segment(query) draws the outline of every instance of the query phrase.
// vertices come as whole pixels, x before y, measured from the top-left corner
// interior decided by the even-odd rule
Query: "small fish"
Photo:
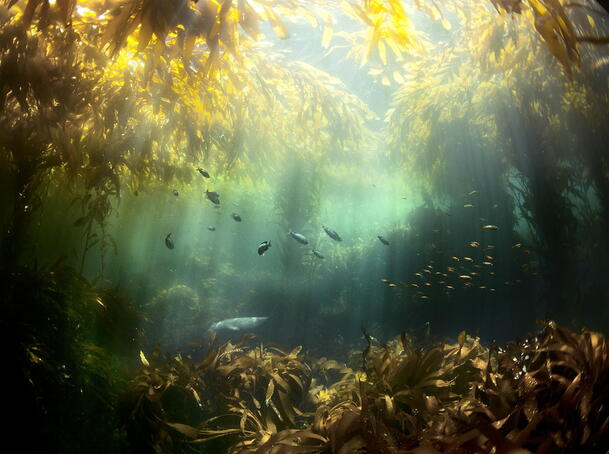
[[[486,224],[488,225],[484,225],[482,228],[486,230],[497,230],[499,229],[498,226],[494,225]]]
[[[460,275],[459,278],[461,279],[470,280],[471,278],[471,276],[467,275]]]
[[[474,206],[471,204],[464,204],[463,207],[466,208],[471,208]]]
[[[172,190],[173,195],[177,197],[179,196],[179,192],[175,189]]]
[[[380,235],[376,237],[381,241],[379,242],[383,243],[385,245],[389,245],[390,243],[385,239],[381,236]]]
[[[390,281],[386,279],[380,279],[380,282],[385,283],[389,283]]]
[[[312,250],[312,253],[317,257],[320,259],[324,259],[325,257],[322,253],[316,250]]]
[[[415,283],[409,283],[404,285],[407,288],[419,288],[419,285]]]
[[[289,235],[297,241],[302,244],[308,244],[308,239],[303,235],[302,234],[291,231],[289,231]]]
[[[388,286],[391,287],[395,287],[398,285],[394,283],[389,283]]]
[[[473,259],[469,257],[463,257],[463,259],[464,261],[473,262]]]
[[[255,328],[265,322],[269,317],[239,317],[237,318],[232,318],[219,321],[211,325],[208,331],[218,331],[225,330],[236,331]]]
[[[480,243],[476,241],[473,241],[468,244],[472,247],[477,247],[481,244]]]
[[[216,205],[218,205],[220,204],[220,200],[219,195],[217,192],[211,192],[207,190],[206,189],[205,195],[206,193],[206,196],[210,201]]]
[[[214,226],[210,225],[206,228],[210,231],[215,231],[216,229]]]
[[[475,190],[470,191],[467,195],[470,196],[474,195],[478,192]]]
[[[173,233],[169,232],[165,239],[165,244],[168,249],[174,249],[175,246],[173,241],[171,238],[171,234]]]
[[[205,170],[199,167],[198,166],[197,170],[202,176],[206,178],[210,178],[210,174]]]
[[[232,213],[232,218],[237,222],[241,222],[242,220],[239,214],[235,213]]]
[[[322,227],[329,237],[336,241],[342,241],[342,239],[338,233],[332,229],[326,227],[322,225]]]
[[[258,247],[258,253],[259,255],[263,255],[271,246],[271,241],[269,240],[261,243]]]

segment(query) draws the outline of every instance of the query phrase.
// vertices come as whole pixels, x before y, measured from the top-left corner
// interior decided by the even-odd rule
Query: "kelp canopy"
[[[573,331],[548,321],[540,333],[501,348],[462,333],[455,342],[436,339],[468,329],[526,332],[534,315],[550,314],[566,324],[595,323],[599,332],[608,324],[609,221],[608,86],[609,3],[599,0],[442,0],[5,0],[0,6],[0,293],[3,304],[0,337],[7,353],[8,392],[19,398],[6,433],[25,433],[23,451],[86,451],[282,453],[599,452],[607,451],[607,343],[602,334],[587,329]],[[281,347],[264,343],[207,341],[212,321],[256,313],[273,318],[273,340],[306,345]],[[193,214],[204,189],[204,202],[219,190],[216,214],[249,227],[248,236],[213,221],[213,205],[202,208],[205,226]],[[255,255],[253,241],[270,240],[269,224],[282,233],[264,258]],[[355,345],[361,323],[373,325],[363,352]],[[308,236],[306,254],[286,231]],[[346,240],[326,236],[326,226],[338,229]],[[216,239],[199,241],[201,230],[217,233]]]

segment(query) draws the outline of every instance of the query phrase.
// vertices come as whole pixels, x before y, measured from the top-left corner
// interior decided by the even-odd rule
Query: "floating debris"
[[[172,233],[170,231],[165,238],[165,244],[168,249],[174,249],[175,246],[173,241],[171,238]]]

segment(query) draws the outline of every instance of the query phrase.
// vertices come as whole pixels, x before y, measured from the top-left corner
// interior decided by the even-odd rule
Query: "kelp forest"
[[[609,44],[609,1],[593,0],[0,0],[0,330],[5,398],[5,449],[28,453],[249,454],[609,454]]]

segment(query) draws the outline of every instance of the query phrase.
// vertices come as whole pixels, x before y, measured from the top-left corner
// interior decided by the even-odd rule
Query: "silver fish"
[[[269,317],[238,317],[236,318],[232,318],[219,321],[215,323],[210,326],[209,331],[219,331],[223,330],[238,331],[242,330],[255,328],[265,322]]]
[[[380,235],[376,237],[385,245],[389,245],[390,243],[385,239],[381,236]]]
[[[308,244],[308,242],[307,238],[303,235],[298,233],[296,233],[290,230],[289,233],[289,235],[297,241],[302,244]]]
[[[316,250],[312,250],[312,253],[317,257],[320,259],[324,259],[325,257],[322,253]]]
[[[214,226],[210,225],[206,228],[210,231],[215,231],[216,229]]]
[[[174,243],[172,239],[171,238],[171,234],[173,233],[169,232],[165,239],[165,244],[168,249],[174,249]]]
[[[338,233],[332,229],[329,228],[322,225],[322,227],[329,237],[336,241],[342,241],[342,239]]]
[[[239,214],[236,213],[232,213],[232,218],[237,222],[241,222],[242,220],[242,219]]]
[[[271,246],[271,241],[269,240],[261,243],[258,248],[258,253],[259,255],[263,255]]]

